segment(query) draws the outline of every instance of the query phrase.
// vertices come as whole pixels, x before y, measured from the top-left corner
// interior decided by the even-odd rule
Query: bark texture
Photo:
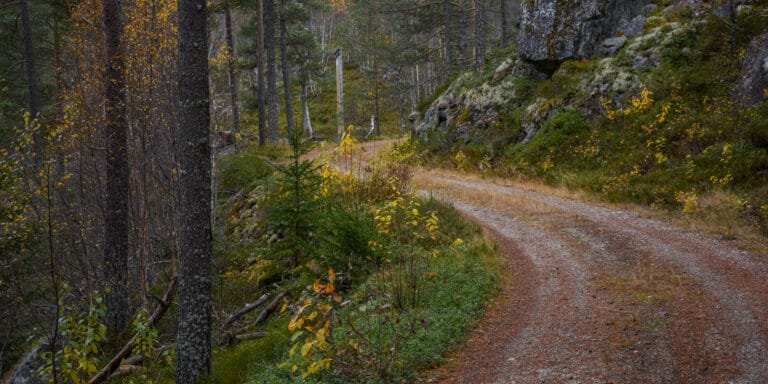
[[[103,11],[106,51],[106,62],[105,92],[106,98],[105,113],[107,148],[107,167],[106,176],[107,180],[105,220],[105,257],[104,273],[108,291],[106,295],[107,315],[107,326],[111,334],[121,333],[128,323],[130,316],[130,309],[128,285],[129,222],[130,185],[127,151],[127,130],[123,50],[121,41],[123,26],[120,0],[105,0]]]
[[[19,0],[20,14],[22,25],[22,32],[24,60],[27,80],[29,113],[32,118],[36,118],[39,112],[38,79],[36,69],[36,62],[34,44],[32,33],[32,23],[29,8],[28,0]],[[34,146],[35,167],[39,168],[42,156],[41,155],[43,145],[41,136],[38,132],[34,137],[33,147]]]
[[[501,36],[501,46],[504,47],[508,46],[510,39],[510,29],[508,15],[509,11],[508,0],[500,0]]]
[[[277,79],[276,58],[275,11],[274,0],[264,0],[264,33],[266,56],[267,78],[267,96],[268,122],[268,138],[273,144],[279,139],[278,123],[278,100]]]
[[[212,281],[211,186],[211,155],[209,129],[210,124],[208,74],[208,56],[207,10],[205,0],[178,0],[179,90],[180,105],[179,116],[179,225],[180,254],[179,259],[179,321],[177,339],[176,384],[191,384],[196,382],[200,376],[210,371],[211,341]]]
[[[293,134],[295,128],[294,115],[291,93],[290,70],[287,45],[287,27],[285,17],[285,0],[280,0],[280,45],[283,83],[285,103],[285,110],[288,133]]]
[[[309,106],[309,92],[308,81],[304,80],[301,84],[302,96],[301,94],[302,110],[302,123],[304,131],[308,138],[313,138],[314,134],[312,126],[311,121]]]
[[[451,0],[443,0],[444,43],[446,71],[445,70],[444,78],[447,79],[450,73],[454,69],[453,66],[452,38],[451,25]]]
[[[236,55],[232,24],[231,9],[229,0],[225,0],[224,3],[225,19],[226,39],[228,47],[228,81],[232,114],[232,132],[236,134],[240,132],[240,121],[239,100],[236,63],[235,61]]]
[[[486,45],[485,18],[485,0],[475,0],[474,14],[475,32],[475,69],[480,70],[485,65]]]
[[[257,77],[258,86],[257,93],[259,128],[259,145],[264,146],[266,143],[266,133],[267,129],[266,118],[265,80],[265,63],[264,30],[264,0],[259,0],[258,2],[259,36],[258,38]]]
[[[462,68],[466,67],[467,59],[467,48],[468,44],[467,41],[468,31],[466,11],[466,3],[471,0],[459,0],[459,47],[460,55],[462,63],[461,66]]]

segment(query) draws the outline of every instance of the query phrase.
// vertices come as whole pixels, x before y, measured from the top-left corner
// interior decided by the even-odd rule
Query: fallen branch
[[[140,369],[142,367],[135,365],[131,365],[123,364],[125,365],[120,365],[110,376],[110,378],[115,378],[128,375],[135,371]]]
[[[248,333],[234,336],[237,341],[243,341],[261,338],[266,336],[268,334],[265,332],[254,332],[252,333]]]
[[[133,352],[138,335],[134,335],[114,357],[93,377],[88,382],[88,384],[97,384],[102,382],[109,378],[120,366],[121,362]],[[177,286],[178,280],[175,275],[169,286],[149,320],[149,326],[155,326],[166,312],[172,302]]]
[[[255,336],[260,334],[260,332],[247,333],[250,328],[265,322],[268,318],[277,308],[281,300],[288,292],[283,292],[275,297],[262,311],[254,322],[245,325],[231,332],[226,333],[221,343],[225,343],[231,345],[237,342],[257,337],[248,337],[251,336]],[[257,336],[262,338],[263,336]]]
[[[234,323],[241,318],[241,317],[257,308],[263,304],[269,299],[270,293],[265,293],[256,301],[252,303],[247,304],[241,309],[227,318],[221,327],[220,330],[222,333]]]
[[[258,325],[262,323],[267,320],[267,319],[277,308],[281,299],[287,294],[287,291],[284,291],[272,300],[265,308],[260,314],[255,321],[253,325]]]

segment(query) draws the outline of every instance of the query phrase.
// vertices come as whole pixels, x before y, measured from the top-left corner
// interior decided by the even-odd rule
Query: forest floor
[[[455,383],[768,383],[768,254],[760,242],[735,239],[684,229],[680,222],[649,210],[596,203],[572,193],[501,180],[489,180],[453,171],[420,169],[414,177],[414,186],[421,194],[452,203],[465,216],[481,225],[494,239],[505,266],[503,290],[463,346],[443,366],[429,373],[428,382]],[[364,144],[369,155],[391,142],[382,141]]]

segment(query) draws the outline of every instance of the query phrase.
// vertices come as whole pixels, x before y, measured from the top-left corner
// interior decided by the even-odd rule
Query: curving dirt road
[[[466,343],[446,366],[436,371],[431,381],[469,384],[540,383],[768,383],[768,255],[742,251],[717,237],[685,231],[669,224],[628,211],[563,198],[514,186],[505,186],[444,171],[422,171],[414,178],[420,192],[449,202],[492,234],[504,258],[508,279],[500,297]]]
[[[450,384],[589,383],[698,383],[768,384],[768,254],[742,251],[735,242],[686,230],[636,212],[562,197],[517,185],[506,185],[443,170],[419,170],[413,180],[420,194],[445,200],[486,229],[498,247],[504,262],[504,282],[501,294],[466,342],[444,366],[432,372],[426,381]],[[366,143],[361,158],[368,159],[392,144],[392,140]]]

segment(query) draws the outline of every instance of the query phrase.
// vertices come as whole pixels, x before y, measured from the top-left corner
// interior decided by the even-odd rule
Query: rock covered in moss
[[[521,128],[525,134],[525,136],[521,143],[526,144],[531,140],[544,124],[548,120],[556,114],[556,109],[553,103],[549,100],[543,98],[539,98],[532,104],[526,107],[521,119]]]
[[[523,2],[518,41],[519,57],[536,64],[540,70],[552,74],[564,60],[573,59],[590,58],[598,54],[600,43],[607,38],[615,37],[620,31],[621,27],[629,24],[636,16],[640,15],[648,0],[588,0],[584,1],[566,0],[527,0]]]
[[[741,105],[750,106],[768,99],[768,33],[765,33],[753,39],[742,66],[742,74],[738,86],[738,98]]]

